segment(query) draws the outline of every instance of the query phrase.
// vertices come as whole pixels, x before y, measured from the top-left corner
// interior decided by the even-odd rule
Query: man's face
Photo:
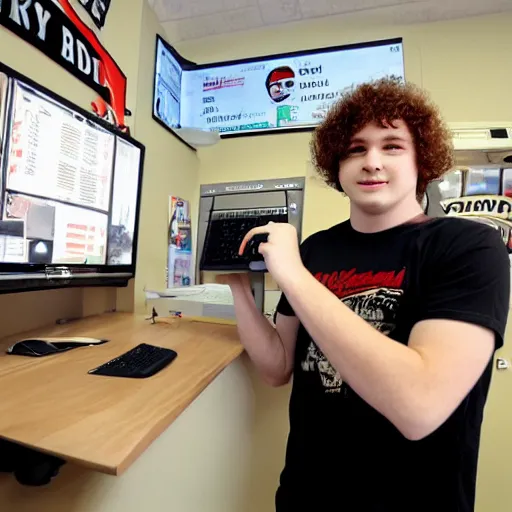
[[[289,97],[293,91],[294,83],[294,78],[287,78],[285,79],[279,80],[272,83],[269,88],[269,93],[272,99],[277,102],[281,101]]]
[[[383,214],[404,203],[416,198],[416,189],[418,174],[414,141],[406,123],[401,120],[392,122],[396,128],[388,125],[384,128],[373,123],[367,125],[352,137],[347,157],[339,163],[339,180],[341,185],[351,202],[351,206],[369,214]]]

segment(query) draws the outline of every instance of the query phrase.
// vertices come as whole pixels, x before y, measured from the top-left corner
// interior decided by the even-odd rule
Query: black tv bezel
[[[151,112],[153,120],[157,122],[162,127],[169,132],[192,151],[197,152],[196,148],[191,145],[184,139],[171,127],[162,121],[155,113],[156,88],[157,72],[158,50],[158,43],[161,42],[174,57],[182,67],[182,71],[186,69],[191,69],[195,67],[195,64],[185,59],[168,43],[157,33],[155,41],[154,59],[153,78],[153,86]]]
[[[9,79],[17,80],[49,97],[56,102],[76,112],[116,136],[137,147],[140,151],[140,157],[138,177],[138,184],[133,244],[132,261],[131,265],[118,265],[50,264],[10,263],[0,263],[0,275],[13,275],[13,281],[16,275],[25,274],[44,274],[48,269],[67,268],[71,271],[82,275],[89,273],[104,274],[106,279],[110,274],[115,275],[114,280],[119,283],[119,274],[127,274],[126,280],[135,277],[137,264],[140,215],[145,155],[146,149],[144,145],[111,124],[49,89],[23,74],[0,62],[0,73],[5,73]],[[4,188],[1,184],[5,177],[7,158],[5,153],[8,143],[8,136],[2,141],[2,153],[5,158],[1,158],[0,165],[1,178],[0,183],[0,194]],[[8,135],[8,128],[12,120],[11,115],[12,98],[8,97],[9,110],[5,120],[6,135]],[[79,278],[80,286],[87,286],[87,278]],[[43,285],[39,287],[30,289],[47,289],[49,284]],[[114,174],[111,186],[113,192],[114,182]],[[108,259],[108,245],[106,249]],[[114,165],[116,156],[114,152]],[[117,148],[117,141],[114,146]],[[67,287],[67,285],[57,287]]]
[[[162,121],[154,114],[154,110],[156,78],[156,65],[158,42],[160,40],[182,66],[183,71],[225,67],[242,64],[249,64],[277,59],[290,58],[302,56],[312,55],[372,47],[396,44],[402,45],[402,58],[404,73],[405,77],[405,54],[403,37],[388,38],[370,41],[323,47],[307,50],[303,50],[250,57],[225,61],[220,61],[202,64],[196,64],[182,57],[174,47],[157,34],[156,41],[154,72],[153,99],[152,109],[153,117],[156,121],[190,147],[176,132]],[[278,128],[240,132],[230,132],[220,133],[221,139],[238,138],[256,136],[311,132],[315,130],[318,125],[311,125],[313,126]]]

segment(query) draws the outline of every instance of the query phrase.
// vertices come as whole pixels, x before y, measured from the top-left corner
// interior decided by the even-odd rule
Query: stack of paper
[[[151,313],[153,307],[159,316],[166,316],[180,314],[184,316],[207,317],[216,318],[235,319],[233,298],[229,285],[213,284],[205,284],[173,288],[162,290],[145,290],[147,306]]]

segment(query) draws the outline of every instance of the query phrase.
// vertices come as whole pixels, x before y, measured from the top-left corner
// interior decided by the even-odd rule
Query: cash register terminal
[[[233,271],[250,272],[252,291],[259,310],[263,311],[264,305],[265,274],[266,270],[263,258],[258,252],[259,243],[265,242],[264,234],[255,236],[252,242],[248,243],[243,255],[238,254],[241,243],[246,234],[255,227],[266,225],[270,222],[281,223],[289,223],[295,226],[300,241],[301,237],[303,202],[305,178],[299,177],[230,183],[221,183],[201,186],[197,251],[196,276],[198,284],[203,282],[202,272],[229,272]]]

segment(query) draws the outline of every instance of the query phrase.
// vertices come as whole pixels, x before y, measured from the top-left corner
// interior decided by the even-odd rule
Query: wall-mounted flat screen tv
[[[158,36],[156,48],[153,113],[154,118],[171,130],[178,128],[193,128],[220,132],[223,137],[287,131],[311,130],[323,120],[328,110],[344,91],[360,83],[392,75],[405,80],[402,38],[284,54],[210,64],[198,65],[182,58],[175,49]]]

